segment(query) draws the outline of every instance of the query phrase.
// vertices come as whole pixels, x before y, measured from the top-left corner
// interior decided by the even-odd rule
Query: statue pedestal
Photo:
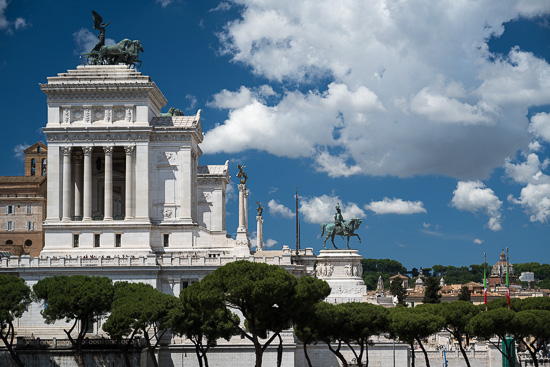
[[[362,267],[360,261],[363,257],[358,254],[358,250],[347,250],[321,250],[317,260],[316,275],[318,279],[325,280],[331,288],[331,294],[325,299],[328,303],[362,302],[367,292],[367,288],[362,278]]]

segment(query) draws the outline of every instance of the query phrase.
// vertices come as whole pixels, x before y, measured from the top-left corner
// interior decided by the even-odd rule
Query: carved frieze
[[[71,123],[77,122],[79,121],[83,121],[83,117],[84,113],[82,108],[73,108],[71,112]]]
[[[88,133],[76,133],[72,134],[54,133],[46,133],[48,142],[86,142],[121,141],[148,141],[148,133],[94,133],[90,132]]]
[[[154,134],[156,135],[151,135],[150,141],[190,141],[191,139],[192,138],[188,135],[172,134]]]
[[[331,277],[334,271],[334,265],[333,265],[329,263],[320,263],[317,267],[317,277]]]

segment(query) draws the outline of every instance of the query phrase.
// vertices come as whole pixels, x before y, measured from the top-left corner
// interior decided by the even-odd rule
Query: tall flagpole
[[[295,195],[296,203],[296,246],[296,254],[298,257],[299,253],[299,246],[300,248],[299,239],[299,224],[298,201],[298,190],[296,185],[296,197]]]
[[[506,278],[507,296],[507,301],[508,309],[510,309],[510,299],[509,280],[509,272],[508,268],[509,260],[509,251],[507,246],[507,253],[506,272]]]
[[[486,270],[486,253],[484,253],[484,283],[483,281],[484,289],[484,295],[485,311],[487,311],[487,287]]]

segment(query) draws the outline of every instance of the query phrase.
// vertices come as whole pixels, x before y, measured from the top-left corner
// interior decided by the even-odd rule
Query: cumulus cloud
[[[378,214],[408,214],[427,213],[422,201],[405,201],[401,199],[397,198],[390,199],[386,197],[381,201],[372,201],[371,203],[364,206],[365,209],[370,210]],[[426,227],[427,229],[429,225]]]
[[[469,211],[473,213],[481,212],[489,216],[489,221],[487,225],[492,231],[497,231],[502,229],[501,222],[501,213],[502,201],[499,200],[492,189],[488,188],[480,181],[466,181],[468,182],[459,181],[456,190],[453,191],[453,197],[451,203],[452,206],[459,210]]]
[[[473,243],[478,244],[480,245],[484,243],[484,240],[482,240],[477,238],[473,240]]]
[[[499,4],[489,1],[462,3],[450,0],[419,3],[351,0],[341,7],[330,0],[304,0],[300,2],[237,0],[239,16],[230,20],[219,34],[223,53],[249,68],[253,73],[273,82],[279,94],[266,99],[246,85],[235,91],[223,91],[214,98],[214,105],[228,110],[228,119],[205,134],[204,151],[233,153],[249,149],[259,149],[278,156],[310,158],[315,168],[332,176],[347,176],[354,174],[407,177],[422,174],[440,174],[467,180],[484,178],[508,156],[527,146],[532,138],[526,128],[526,112],[530,106],[550,104],[550,66],[547,62],[517,48],[511,49],[507,55],[491,55],[486,41],[493,35],[500,36],[504,30],[503,24],[519,17],[533,17],[550,13],[550,3],[518,1]]]
[[[209,10],[209,12],[223,11],[227,11],[231,9],[231,4],[228,2],[221,1],[215,8]]]
[[[522,163],[513,163],[510,159],[506,159],[504,167],[506,175],[514,180],[515,182],[525,184],[527,183],[538,184],[546,182],[550,182],[550,177],[542,173],[542,170],[546,169],[550,163],[550,159],[548,157],[541,162],[538,155],[534,153],[527,154],[526,160]]]
[[[545,142],[550,142],[550,114],[542,112],[532,116],[531,121],[529,127],[529,131],[533,133],[536,136],[542,138]]]
[[[529,184],[521,190],[520,198],[516,199],[511,195],[507,196],[509,201],[515,204],[521,205],[527,213],[531,214],[529,218],[531,222],[539,222],[543,223],[547,222],[550,215],[550,183],[542,184]]]
[[[88,29],[82,28],[73,34],[73,38],[78,48],[74,50],[74,54],[79,55],[79,54],[88,53],[91,51],[98,41],[97,35],[93,33]],[[105,43],[107,45],[113,45],[117,43],[114,40],[110,38],[106,38]]]
[[[172,3],[174,1],[172,0],[156,0],[156,2],[160,4],[162,7],[166,7]]]
[[[295,216],[294,212],[282,204],[278,203],[277,201],[272,199],[268,203],[269,212],[276,216],[278,215],[283,217],[286,218],[292,218]]]
[[[197,98],[194,96],[190,94],[187,94],[185,97],[185,98],[189,103],[188,111],[189,110],[194,110],[197,104]]]
[[[318,197],[300,197],[300,208],[299,210],[305,221],[309,223],[315,223],[330,222],[334,221],[335,208],[337,204],[340,204],[343,216],[346,221],[352,218],[364,218],[366,215],[362,209],[357,204],[348,202],[349,203],[344,203],[336,196],[323,195]]]
[[[530,222],[547,222],[550,212],[550,176],[543,172],[550,164],[550,159],[546,158],[541,162],[538,155],[534,153],[529,153],[524,162],[518,163],[513,163],[508,159],[505,164],[506,175],[518,183],[527,185],[521,190],[519,198],[516,199],[513,195],[508,195],[508,199],[511,203],[522,206],[526,213],[530,215]]]

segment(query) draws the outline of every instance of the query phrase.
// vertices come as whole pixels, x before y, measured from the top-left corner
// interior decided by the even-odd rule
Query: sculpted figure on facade
[[[239,171],[236,176],[236,177],[240,178],[240,184],[242,185],[246,185],[246,182],[248,178],[247,174],[243,171],[246,166],[237,165],[237,167]]]

